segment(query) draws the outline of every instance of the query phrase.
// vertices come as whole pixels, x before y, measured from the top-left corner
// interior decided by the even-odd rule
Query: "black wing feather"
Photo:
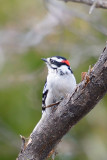
[[[46,81],[44,86],[42,98],[42,111],[46,110],[45,109],[44,107],[46,106],[45,102],[48,92],[47,85],[47,81]]]

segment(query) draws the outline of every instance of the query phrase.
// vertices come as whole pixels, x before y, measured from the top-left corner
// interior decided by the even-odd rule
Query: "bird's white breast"
[[[68,94],[73,92],[76,87],[76,81],[74,75],[72,74],[71,73],[62,75],[58,74],[56,72],[54,73],[49,73],[47,78],[47,82],[48,86],[47,87],[49,88],[48,95],[46,102],[46,105],[48,105],[59,100],[61,99],[59,98],[64,98],[67,93],[68,93]]]

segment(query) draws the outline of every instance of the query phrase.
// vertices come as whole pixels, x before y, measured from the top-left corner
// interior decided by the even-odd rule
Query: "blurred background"
[[[47,69],[45,65],[40,59],[57,55],[63,56],[69,59],[73,71],[78,83],[81,81],[81,72],[87,71],[90,65],[94,65],[105,46],[107,38],[107,11],[103,9],[94,9],[91,15],[89,14],[90,6],[70,2],[66,3],[56,0],[44,0],[46,1],[38,0],[1,0],[0,7],[0,160],[15,160],[20,150],[21,140],[19,134],[28,137],[32,131],[34,127],[41,117],[41,107],[42,91],[47,73]],[[59,146],[59,153],[56,158],[56,160],[107,160],[107,94],[91,112],[76,125],[69,132],[63,139]]]

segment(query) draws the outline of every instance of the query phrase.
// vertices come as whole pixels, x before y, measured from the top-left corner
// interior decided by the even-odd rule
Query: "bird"
[[[52,104],[57,102],[66,97],[66,95],[71,94],[73,93],[76,88],[76,80],[72,70],[70,66],[70,62],[65,58],[60,56],[55,56],[47,58],[42,58],[42,59],[46,64],[48,69],[48,73],[46,81],[43,89],[42,98],[42,115],[46,115],[51,113],[53,107],[46,108],[46,106],[48,106]]]

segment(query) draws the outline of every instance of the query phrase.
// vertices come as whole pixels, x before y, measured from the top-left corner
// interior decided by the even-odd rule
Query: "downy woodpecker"
[[[42,113],[50,113],[50,112],[52,108],[44,108],[47,106],[58,101],[63,98],[68,94],[70,94],[75,90],[76,86],[76,81],[73,73],[71,69],[69,61],[65,58],[60,56],[52,56],[54,57],[46,58],[47,59],[43,58],[41,59],[46,63],[48,68],[48,72],[47,79],[44,86],[42,100]]]

